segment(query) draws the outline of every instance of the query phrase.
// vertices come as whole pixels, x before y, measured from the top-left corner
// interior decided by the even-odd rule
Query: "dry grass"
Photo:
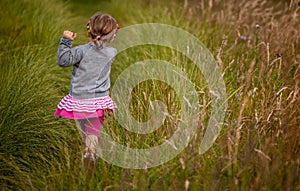
[[[295,1],[284,2],[268,1],[241,1],[237,2],[233,0],[223,1],[209,1],[185,1],[183,11],[191,22],[196,22],[200,24],[208,22],[213,26],[217,25],[225,34],[220,33],[218,38],[220,46],[216,54],[217,59],[223,69],[228,91],[235,89],[239,90],[228,102],[229,106],[226,121],[228,125],[226,132],[219,141],[225,145],[222,149],[226,152],[220,158],[226,158],[227,162],[220,170],[220,182],[222,182],[222,174],[232,175],[232,183],[239,188],[253,190],[295,190],[300,189],[300,183],[297,177],[300,165],[299,159],[300,155],[299,147],[300,133],[300,94],[299,90],[300,74],[300,53],[299,4]],[[217,188],[222,190],[222,185]]]

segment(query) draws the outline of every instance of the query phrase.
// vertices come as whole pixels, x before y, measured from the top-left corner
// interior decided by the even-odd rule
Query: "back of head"
[[[95,15],[90,18],[88,23],[87,24],[87,28],[89,37],[93,40],[98,49],[101,49],[105,43],[109,43],[113,40],[118,29],[118,26],[117,21],[111,16],[112,15],[99,13]]]

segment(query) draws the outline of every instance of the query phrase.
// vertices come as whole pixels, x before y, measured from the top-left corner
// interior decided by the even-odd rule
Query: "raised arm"
[[[82,58],[83,54],[83,53],[80,47],[71,48],[72,46],[73,41],[76,37],[76,33],[73,33],[69,31],[64,31],[63,37],[61,39],[59,44],[57,56],[58,58],[58,65],[62,67],[66,67],[71,66],[77,63],[79,63]]]

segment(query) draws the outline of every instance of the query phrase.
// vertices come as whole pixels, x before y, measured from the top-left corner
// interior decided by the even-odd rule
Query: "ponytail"
[[[94,39],[94,43],[96,46],[98,50],[99,48],[99,50],[103,48],[103,41],[101,40],[101,36],[100,35],[96,36],[96,38]]]
[[[114,39],[116,35],[116,31],[112,31],[108,34],[103,36],[99,35],[95,36],[97,37],[93,39],[94,43],[98,49],[102,49],[105,43],[109,43],[110,42]]]

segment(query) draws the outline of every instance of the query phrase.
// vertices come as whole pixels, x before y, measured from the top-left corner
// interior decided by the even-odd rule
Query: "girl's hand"
[[[77,37],[77,34],[70,31],[64,31],[63,33],[63,37],[68,39],[73,40]]]
[[[113,116],[113,113],[114,111],[110,109],[108,109],[107,111],[106,109],[105,118],[107,118]]]

